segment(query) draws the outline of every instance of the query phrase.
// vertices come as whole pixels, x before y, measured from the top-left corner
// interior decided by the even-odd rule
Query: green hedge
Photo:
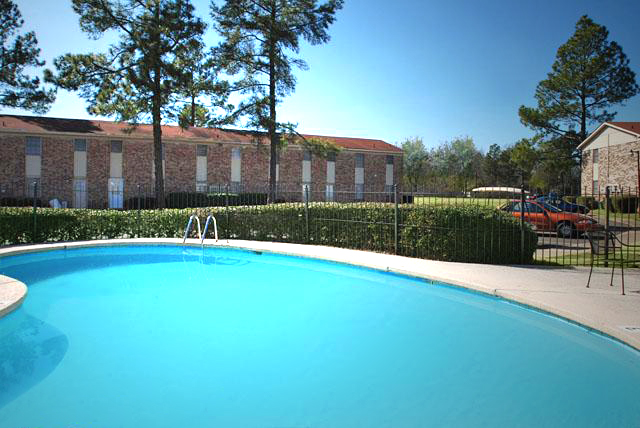
[[[611,211],[617,213],[635,213],[638,208],[638,198],[634,196],[610,196],[611,204]]]
[[[598,209],[600,208],[600,204],[599,202],[595,197],[591,196],[578,196],[580,197],[576,197],[574,202],[580,205],[581,205],[585,206],[591,210]]]
[[[306,243],[393,253],[395,245],[394,234],[394,208],[392,204],[377,203],[361,204],[336,204],[310,203],[307,211],[301,202],[269,205],[201,208],[196,210],[202,221],[210,211],[218,220],[219,237],[224,238],[299,243]],[[519,222],[506,213],[487,207],[467,206],[415,207],[409,204],[399,208],[398,254],[436,260],[504,264],[530,263],[538,241],[536,234],[525,224],[524,258],[521,258],[521,234]],[[0,208],[0,244],[10,244],[140,237],[182,237],[185,225],[193,209],[174,209],[133,211],[36,208],[35,227],[32,208]],[[309,219],[307,232],[307,214]]]

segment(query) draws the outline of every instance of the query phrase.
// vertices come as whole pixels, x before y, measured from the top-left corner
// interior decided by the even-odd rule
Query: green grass
[[[636,213],[618,213],[610,212],[609,216],[610,222],[622,222],[632,227],[640,227],[640,215]],[[588,215],[598,219],[600,223],[604,224],[606,216],[606,209],[597,209],[589,212]]]
[[[589,251],[584,252],[572,252],[563,256],[560,252],[557,255],[543,252],[541,258],[536,254],[535,259],[537,263],[546,264],[559,265],[590,266],[591,260],[591,255]],[[627,247],[622,252],[622,257],[625,262],[625,268],[640,268],[640,247]],[[601,267],[605,267],[605,260],[600,257],[594,262],[594,266]],[[620,252],[616,249],[616,257],[620,258]],[[616,263],[616,267],[620,266]]]

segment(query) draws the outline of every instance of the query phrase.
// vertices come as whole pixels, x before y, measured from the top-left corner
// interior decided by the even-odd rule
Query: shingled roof
[[[152,125],[144,124],[133,127],[127,123],[98,120],[72,119],[29,116],[0,115],[0,132],[7,131],[25,133],[42,133],[65,134],[118,138],[152,138]],[[162,139],[171,140],[189,140],[200,141],[207,140],[219,143],[248,143],[255,142],[257,138],[268,144],[265,134],[249,131],[214,128],[203,128],[191,127],[187,129],[183,129],[178,126],[162,125]],[[381,140],[313,135],[302,135],[306,138],[319,138],[332,142],[345,149],[378,151],[396,153],[402,153],[402,149]]]

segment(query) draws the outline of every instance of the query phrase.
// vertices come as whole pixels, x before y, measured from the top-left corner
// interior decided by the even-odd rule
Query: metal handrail
[[[192,214],[189,219],[187,226],[186,225],[183,241],[183,243],[185,243],[191,228],[193,221],[194,217],[196,221],[198,229],[198,237],[202,242],[202,238],[201,227],[200,222],[198,216],[194,214]]]
[[[210,214],[207,218],[204,229],[204,231],[201,237],[201,244],[203,243],[204,239],[205,239],[209,224],[210,224],[211,220],[213,220],[214,228],[214,233],[215,241],[218,242],[217,222],[214,216]]]

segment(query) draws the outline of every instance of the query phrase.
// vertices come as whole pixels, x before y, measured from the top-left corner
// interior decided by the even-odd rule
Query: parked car
[[[587,214],[590,210],[587,206],[571,203],[566,201],[554,193],[547,194],[549,195],[540,196],[535,199],[537,202],[546,203],[550,204],[558,208],[563,211],[568,212]]]
[[[524,201],[524,219],[537,231],[556,231],[559,236],[565,238],[584,233],[584,232],[602,230],[604,227],[591,217],[577,213],[566,212],[555,206],[544,202],[534,201]],[[503,205],[500,209],[504,211],[509,212],[516,218],[521,218],[522,212],[521,201],[513,200]]]

